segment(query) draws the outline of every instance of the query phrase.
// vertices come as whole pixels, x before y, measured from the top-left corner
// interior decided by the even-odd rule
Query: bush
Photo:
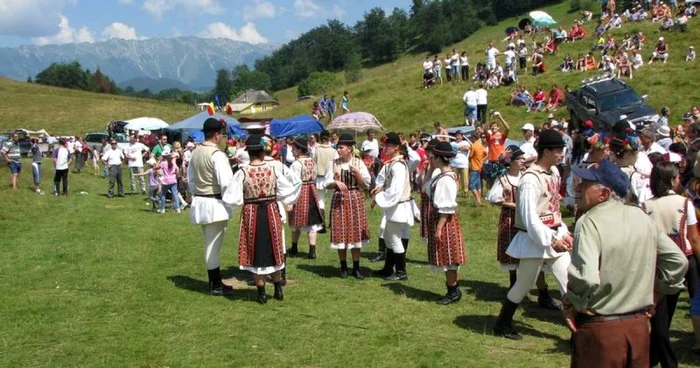
[[[352,52],[349,57],[344,68],[345,74],[346,83],[352,83],[356,82],[360,80],[362,76],[362,66],[360,56],[357,52]]]
[[[299,97],[317,94],[322,94],[342,86],[342,82],[334,73],[328,72],[312,72],[307,78],[301,81],[297,89],[297,95]]]
[[[575,12],[579,11],[586,10],[592,11],[594,7],[594,1],[592,0],[571,0],[570,5],[569,12]]]

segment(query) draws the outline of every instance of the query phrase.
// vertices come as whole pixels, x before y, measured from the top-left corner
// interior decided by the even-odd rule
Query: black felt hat
[[[294,146],[303,151],[306,152],[308,151],[308,141],[306,138],[302,137],[298,137],[294,139],[293,144]]]
[[[396,145],[398,146],[401,145],[401,140],[398,134],[394,132],[390,132],[386,134],[386,137],[385,144],[389,144]]]
[[[204,123],[203,126],[202,131],[205,133],[213,131],[219,131],[223,129],[225,125],[225,122],[223,121],[218,120],[214,118],[207,118]]]
[[[550,148],[548,149],[557,148],[562,148],[566,146],[566,145],[561,134],[553,130],[543,130],[539,135],[538,140],[536,146],[539,148]]]
[[[337,144],[340,145],[345,145],[354,146],[356,143],[352,135],[348,134],[341,134],[339,138]]]
[[[432,151],[434,155],[443,157],[447,158],[451,158],[456,156],[456,154],[452,148],[452,145],[448,142],[440,141],[433,147]]]
[[[330,138],[331,134],[328,130],[322,130],[319,135],[321,139],[326,138]]]
[[[246,140],[246,151],[252,152],[261,151],[264,149],[264,143],[263,139],[261,135],[250,135]]]

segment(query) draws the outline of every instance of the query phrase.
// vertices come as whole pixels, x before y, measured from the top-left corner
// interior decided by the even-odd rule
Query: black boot
[[[510,285],[508,290],[512,289],[517,280],[517,274],[515,270],[511,270],[510,272],[509,270],[509,279]]]
[[[327,233],[327,231],[325,219],[325,211],[324,209],[320,209],[320,212],[323,223],[322,224],[322,229],[318,231],[318,233],[323,234]]]
[[[398,254],[394,253],[395,262],[396,266],[396,272],[393,274],[385,278],[385,280],[390,281],[404,281],[408,279],[406,271],[406,252]]]
[[[394,271],[395,260],[395,256],[394,252],[390,249],[386,249],[385,263],[383,268],[377,271],[374,271],[374,276],[379,277],[387,277],[392,275]]]
[[[353,269],[352,273],[353,277],[359,280],[363,280],[364,278],[365,277],[361,274],[359,266],[359,261],[353,261]]]
[[[233,293],[233,289],[231,286],[223,284],[220,273],[220,268],[216,268],[211,270],[207,270],[209,282],[210,294],[213,296],[231,295]]]
[[[503,305],[493,330],[494,334],[495,335],[503,337],[514,340],[521,340],[522,336],[512,327],[512,322],[514,314],[518,307],[518,304],[514,303],[507,299],[503,304]]]
[[[274,293],[273,297],[277,300],[282,301],[284,297],[282,286],[282,283],[280,282],[274,282]]]
[[[288,254],[291,257],[296,257],[298,254],[298,250],[297,243],[292,243],[292,247],[289,249]]]
[[[371,259],[370,258],[370,262],[376,262],[381,261],[386,259],[386,255],[387,253],[385,240],[383,238],[379,238],[379,254],[375,257]]]
[[[538,305],[543,308],[548,310],[559,311],[561,310],[561,306],[552,299],[549,293],[547,288],[538,290]]]
[[[267,294],[266,296],[265,286],[259,286],[257,287],[258,293],[258,297],[257,301],[261,304],[266,304],[267,302]]]
[[[280,282],[282,286],[286,286],[287,282],[286,273],[287,264],[286,263],[286,254],[285,256],[285,267],[281,270],[280,275]]]
[[[349,275],[347,264],[347,261],[340,261],[341,270],[340,275],[340,276],[342,279],[346,279],[350,276]]]
[[[409,241],[409,239],[403,239],[402,237],[401,241],[404,248],[404,252],[407,256],[408,253]]]
[[[461,291],[459,288],[458,284],[457,284],[453,286],[446,285],[447,289],[447,293],[443,298],[438,301],[437,300],[437,304],[444,305],[450,304],[456,302],[457,302],[461,299],[462,295]]]
[[[316,246],[314,245],[310,245],[309,252],[307,258],[308,259],[316,259],[317,257],[316,250]]]

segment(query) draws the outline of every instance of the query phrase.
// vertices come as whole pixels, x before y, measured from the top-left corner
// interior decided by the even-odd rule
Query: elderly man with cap
[[[321,216],[323,220],[323,228],[318,233],[326,233],[325,218],[325,206],[326,188],[324,185],[326,174],[332,165],[333,160],[338,159],[338,152],[330,146],[330,132],[327,130],[323,130],[320,134],[320,143],[314,151],[313,158],[316,164],[316,177],[315,181],[318,197],[318,205],[321,212]]]
[[[689,264],[682,252],[654,221],[638,207],[624,204],[622,199],[627,193],[627,179],[624,173],[611,162],[604,160],[587,167],[573,168],[574,172],[581,180],[577,187],[577,205],[586,213],[575,223],[575,243],[568,272],[567,292],[563,298],[565,320],[572,333],[571,367],[649,367],[649,355],[648,312],[663,295],[674,294],[683,289],[683,277]]]
[[[410,169],[401,152],[401,140],[397,133],[391,132],[386,134],[385,151],[390,160],[381,170],[377,182],[377,186],[372,191],[376,204],[385,211],[386,223],[384,230],[384,236],[387,249],[384,268],[375,273],[379,276],[384,276],[387,281],[403,281],[408,279],[406,272],[406,257],[404,243],[401,238],[407,226],[414,226],[414,211],[411,199]]]
[[[112,139],[110,142],[111,149],[105,152],[102,157],[102,160],[106,163],[105,166],[109,167],[109,172],[110,178],[109,183],[108,198],[112,198],[114,193],[114,186],[116,181],[118,188],[118,194],[120,197],[124,197],[124,192],[122,179],[121,166],[125,157],[125,156],[122,150],[118,148],[116,140]]]
[[[671,130],[669,126],[661,126],[656,130],[657,138],[656,144],[663,148],[664,150],[668,151],[670,146],[673,142],[673,140],[670,136]]]
[[[207,269],[210,291],[211,295],[217,296],[230,294],[233,290],[230,286],[223,284],[220,272],[220,249],[223,242],[227,225],[231,215],[231,206],[234,200],[233,185],[232,187],[233,174],[230,168],[226,154],[218,148],[222,135],[223,124],[214,118],[208,118],[204,123],[202,130],[206,141],[193,150],[187,174],[189,191],[193,196],[191,206],[191,223],[201,226],[204,239],[204,256]]]
[[[516,340],[522,339],[512,326],[513,316],[518,306],[533,286],[543,266],[550,268],[556,279],[562,295],[566,292],[567,268],[570,262],[569,251],[573,243],[573,239],[563,221],[559,206],[561,197],[559,192],[561,178],[556,166],[562,159],[565,144],[560,134],[551,130],[541,132],[537,146],[537,161],[528,168],[522,176],[515,196],[516,210],[514,222],[517,233],[513,238],[507,250],[507,255],[520,260],[517,272],[517,280],[508,293],[494,328],[494,334]]]
[[[535,147],[536,138],[534,132],[534,127],[532,123],[527,123],[522,126],[522,131],[524,139],[524,143],[520,147],[524,154],[525,161],[525,165],[528,166],[536,160],[538,156],[537,151]]]

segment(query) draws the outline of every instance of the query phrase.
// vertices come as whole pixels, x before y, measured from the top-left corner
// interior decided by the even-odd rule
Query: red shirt
[[[537,102],[543,101],[546,99],[546,95],[544,91],[539,91],[535,93],[534,97],[534,101]]]
[[[505,151],[505,141],[507,138],[507,134],[503,133],[499,131],[499,132],[488,134],[486,139],[488,147],[488,160],[493,162],[494,161],[499,161],[501,157]]]

